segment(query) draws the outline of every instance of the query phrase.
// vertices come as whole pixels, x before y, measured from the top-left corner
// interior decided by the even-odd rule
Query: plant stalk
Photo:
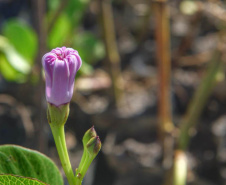
[[[64,125],[58,126],[51,126],[54,124],[50,124],[50,125],[55,142],[56,146],[59,156],[62,166],[69,183],[69,185],[77,185],[75,181],[74,173],[73,172],[69,158],[68,152],[67,150],[65,138]]]
[[[206,74],[198,88],[193,97],[188,108],[188,110],[185,116],[180,125],[180,133],[178,141],[178,148],[184,151],[187,147],[190,139],[189,130],[193,127],[198,123],[198,120],[211,93],[213,88],[216,83],[216,78],[222,66],[222,58],[221,60],[222,53],[221,51],[217,49],[214,53],[212,58],[207,69],[207,70]]]
[[[76,177],[75,181],[75,185],[82,185],[82,177],[81,179],[78,175],[78,177]]]
[[[185,167],[183,169],[184,172],[182,177],[181,172],[182,170],[180,169],[181,163],[185,166],[186,160],[185,161],[186,156],[185,151],[187,149],[190,139],[191,136],[189,134],[190,129],[196,126],[198,122],[198,120],[203,110],[216,82],[217,76],[221,69],[223,63],[221,58],[222,56],[222,52],[220,49],[216,49],[213,54],[212,58],[210,62],[205,75],[201,83],[195,93],[189,105],[189,107],[185,116],[180,125],[180,134],[177,141],[177,146],[179,153],[184,155],[184,158],[179,158],[178,160],[177,154],[174,160],[174,164],[179,167],[175,168],[174,169],[173,184],[178,185],[184,185],[186,184]]]
[[[102,27],[104,35],[105,46],[107,55],[108,69],[112,80],[113,98],[113,102],[117,107],[119,103],[119,98],[121,97],[122,93],[121,89],[118,87],[118,83],[122,80],[121,76],[120,63],[120,57],[118,51],[116,40],[116,36],[114,24],[114,18],[112,9],[111,2],[110,0],[100,0],[102,23]]]
[[[171,108],[171,100],[170,96],[171,86],[171,67],[170,40],[169,17],[168,11],[168,7],[166,1],[156,1],[152,3],[155,17],[155,24],[156,26],[155,31],[157,46],[158,73],[159,85],[158,109],[159,127],[159,137],[162,144],[164,154],[163,155],[163,162],[166,166],[170,166],[171,164],[173,152],[173,146],[174,140],[172,136],[172,132],[174,128],[172,121]]]

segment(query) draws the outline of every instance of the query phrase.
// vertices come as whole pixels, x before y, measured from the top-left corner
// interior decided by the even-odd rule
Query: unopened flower
[[[54,49],[50,52],[44,55],[42,59],[42,64],[45,72],[46,84],[46,98],[47,102],[54,105],[58,107],[58,106],[69,103],[72,97],[73,93],[74,83],[74,79],[77,72],[81,66],[82,62],[80,57],[77,51],[71,48],[61,47],[63,48],[58,48]]]
[[[96,135],[96,132],[93,127],[92,128],[88,130],[83,138],[84,150],[81,161],[78,168],[76,170],[76,178],[81,179],[83,179],[90,165],[95,158],[99,152],[101,148],[101,142],[99,136]],[[88,137],[90,138],[87,142],[84,140],[88,139]]]
[[[93,159],[94,159],[99,152],[101,148],[101,142],[99,136],[95,136],[97,137],[92,137],[86,145],[88,153],[93,161]]]
[[[87,130],[83,137],[82,142],[83,140],[83,145],[85,146],[89,141],[90,139],[97,136],[97,134],[94,128],[94,126],[93,126],[88,130]]]

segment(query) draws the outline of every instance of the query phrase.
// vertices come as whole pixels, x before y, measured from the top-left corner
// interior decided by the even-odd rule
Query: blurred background
[[[226,87],[225,78],[226,8],[226,2],[222,0],[171,0],[167,1],[161,0],[152,1],[148,0],[0,0],[0,144],[13,144],[20,145],[40,151],[54,160],[63,174],[53,139],[46,117],[45,84],[41,63],[41,59],[44,54],[54,48],[65,46],[77,49],[82,59],[83,64],[75,79],[75,92],[70,106],[71,110],[66,126],[66,139],[72,166],[77,168],[82,152],[82,136],[93,124],[103,144],[101,151],[89,170],[83,185],[184,185],[185,181],[190,185],[226,185]]]

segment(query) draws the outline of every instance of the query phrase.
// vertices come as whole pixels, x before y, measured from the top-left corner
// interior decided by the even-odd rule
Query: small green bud
[[[81,161],[79,165],[78,169],[76,169],[76,178],[80,179],[81,180],[83,179],[90,165],[99,152],[101,148],[101,143],[100,139],[95,130],[94,127],[91,127],[84,135],[83,140],[84,150]]]
[[[69,103],[58,106],[56,106],[52,104],[48,103],[47,117],[48,119],[49,124],[51,124],[53,126],[60,126],[65,124],[67,120],[69,113]]]
[[[86,146],[88,153],[90,157],[95,158],[99,151],[100,151],[101,147],[101,142],[99,136],[95,136],[97,137],[92,137],[88,142]]]
[[[97,134],[94,128],[94,126],[93,126],[88,130],[87,130],[83,137],[83,141],[82,139],[83,143],[83,145],[86,146],[86,145],[89,141],[90,139],[97,136]]]

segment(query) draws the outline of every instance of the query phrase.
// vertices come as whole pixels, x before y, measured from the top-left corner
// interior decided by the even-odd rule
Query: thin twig
[[[160,139],[162,143],[164,154],[164,158],[163,163],[167,166],[171,165],[172,158],[173,152],[173,141],[172,132],[174,128],[172,121],[170,92],[171,86],[171,70],[170,47],[170,41],[169,24],[169,20],[168,7],[165,1],[156,1],[152,4],[153,6],[156,22],[156,26],[155,30],[156,34],[157,50],[158,68],[159,88],[159,101],[158,106],[159,127],[159,131]]]
[[[113,102],[117,105],[118,105],[119,97],[121,97],[122,92],[118,86],[118,83],[122,80],[120,68],[120,57],[118,51],[116,40],[116,36],[114,24],[114,20],[112,8],[110,0],[100,0],[102,19],[102,24],[104,36],[107,58],[108,63],[109,71],[112,81]]]
[[[180,125],[180,134],[177,141],[178,146],[177,146],[179,153],[183,153],[184,157],[180,159],[176,155],[174,159],[173,182],[174,185],[185,185],[186,183],[186,174],[181,175],[181,171],[186,171],[187,162],[186,158],[185,151],[187,148],[191,137],[189,134],[190,129],[194,127],[198,124],[198,120],[211,93],[213,88],[216,83],[216,78],[218,74],[218,73],[221,69],[223,63],[222,60],[222,53],[221,49],[217,49],[213,54],[212,58],[207,69],[206,74],[194,95],[191,101],[188,109],[184,119],[182,121]],[[184,167],[180,169],[179,165]],[[175,166],[176,165],[178,166],[176,169]]]
[[[190,138],[189,134],[189,130],[195,126],[198,122],[198,120],[209,97],[215,84],[216,84],[216,76],[221,68],[222,66],[222,58],[221,60],[222,53],[218,48],[214,53],[208,67],[206,74],[198,88],[194,95],[194,96],[191,101],[189,107],[185,116],[180,125],[180,133],[178,141],[178,145],[179,149],[185,150],[187,147],[189,143]]]

